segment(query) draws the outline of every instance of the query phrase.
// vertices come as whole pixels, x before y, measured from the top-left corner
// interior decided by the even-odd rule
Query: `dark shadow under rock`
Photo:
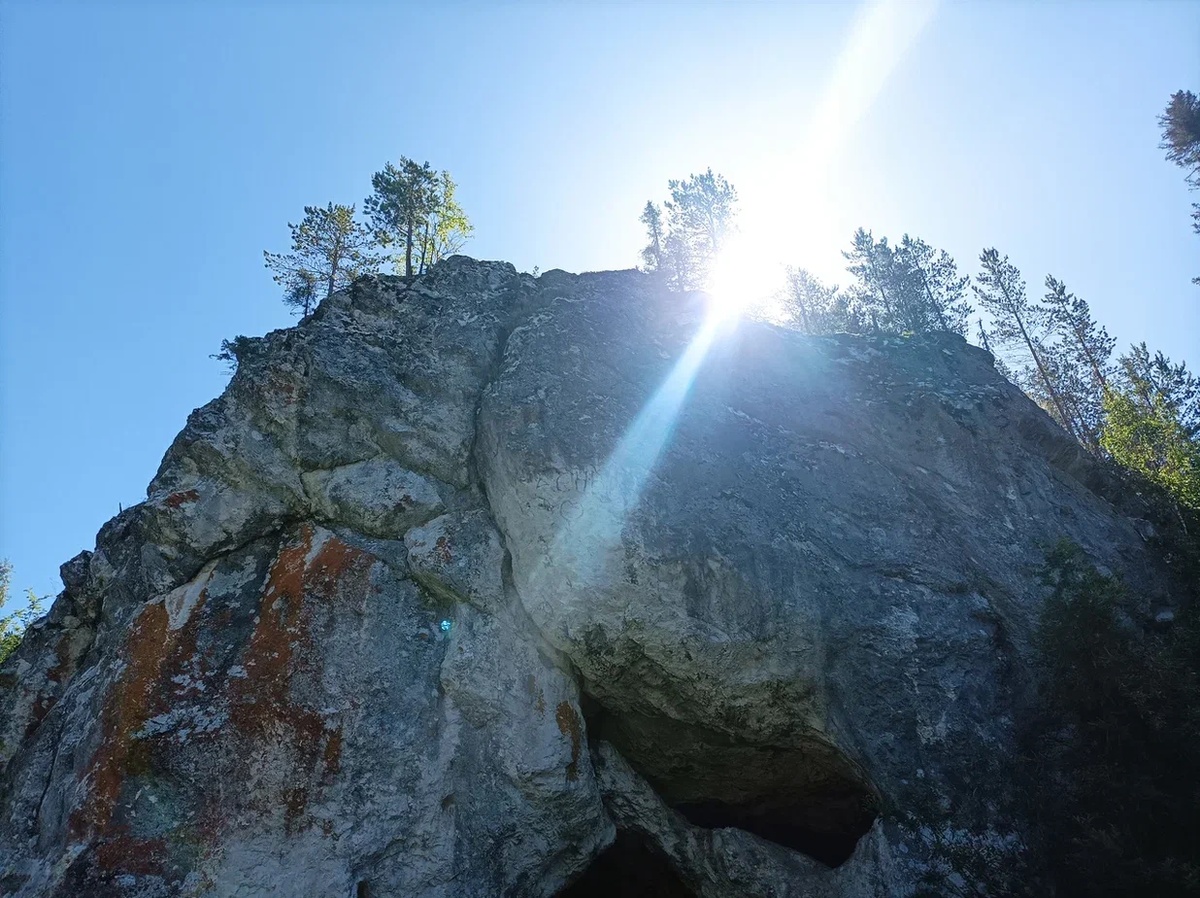
[[[742,829],[834,868],[847,860],[879,814],[879,796],[860,769],[839,749],[815,738],[800,739],[786,746],[749,744],[719,732],[673,720],[627,712],[614,714],[591,702],[589,709],[589,734],[610,741],[669,805],[696,825],[712,829],[728,827]]]
[[[597,857],[580,878],[558,894],[562,898],[669,898],[695,898],[695,894],[682,882],[666,860],[634,834],[620,833],[614,843]]]

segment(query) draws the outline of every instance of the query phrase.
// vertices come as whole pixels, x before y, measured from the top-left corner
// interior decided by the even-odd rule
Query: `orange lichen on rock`
[[[285,808],[285,824],[289,832],[300,828],[307,808],[309,784],[327,785],[340,769],[343,740],[341,728],[328,725],[322,713],[292,697],[295,678],[319,681],[321,654],[311,643],[312,615],[321,603],[357,600],[364,602],[374,557],[329,534],[313,554],[314,531],[306,525],[298,542],[281,549],[270,571],[263,592],[259,618],[242,661],[248,675],[231,686],[231,723],[238,733],[253,740],[287,746],[291,770],[283,780],[289,784],[278,798]]]
[[[325,744],[324,755],[324,779],[327,783],[334,775],[340,771],[340,765],[343,739],[342,728],[339,726],[330,731]]]
[[[72,644],[72,632],[61,633],[55,648],[56,663],[54,667],[47,671],[46,675],[49,680],[61,684],[73,674],[76,659]]]
[[[182,628],[171,630],[169,614],[162,599],[148,603],[134,619],[123,652],[125,665],[108,695],[100,715],[101,740],[88,768],[89,789],[85,801],[72,812],[67,825],[72,839],[94,844],[93,862],[106,872],[140,875],[161,875],[169,862],[167,845],[161,838],[141,839],[130,834],[128,825],[114,819],[127,777],[146,773],[151,764],[149,744],[139,734],[149,719],[172,708],[176,689],[174,678],[195,663],[200,612],[208,592],[202,588],[190,618]]]
[[[375,561],[374,556],[351,546],[334,536],[329,536],[306,571],[306,585],[314,595],[327,601],[336,600],[340,588],[342,598],[349,598],[353,595],[360,599],[365,598],[369,572]]]
[[[572,745],[572,759],[566,768],[567,781],[577,781],[579,772],[578,765],[582,748],[582,727],[578,713],[570,702],[563,700],[556,706],[556,719],[560,732],[570,738]]]
[[[172,509],[176,509],[185,504],[198,501],[201,495],[194,488],[189,490],[173,493],[165,499],[165,504]]]
[[[288,833],[314,824],[307,812],[311,790],[330,786],[342,767],[343,730],[301,697],[308,688],[320,689],[323,655],[312,643],[313,622],[333,609],[367,601],[375,557],[323,531],[319,546],[314,528],[305,525],[296,539],[279,550],[262,587],[257,618],[238,660],[245,674],[227,678],[223,696],[209,700],[227,702],[228,724],[205,735],[220,747],[206,746],[207,758],[229,757],[233,776],[244,775],[244,758],[266,758],[276,765],[267,779],[230,785],[250,804],[281,808]],[[130,777],[170,776],[171,757],[146,727],[153,718],[179,710],[179,692],[205,676],[205,658],[196,648],[208,588],[203,587],[183,626],[173,630],[166,597],[147,603],[134,618],[122,654],[124,665],[109,690],[99,716],[100,738],[87,772],[87,796],[69,819],[71,838],[94,845],[91,863],[108,872],[140,875],[166,871],[170,864],[170,845],[161,839],[138,839],[132,835],[121,810]],[[228,822],[228,809],[205,811],[187,839],[212,845]],[[229,618],[230,608],[208,615],[203,625],[209,632],[216,617]]]
[[[180,635],[169,630],[169,618],[162,601],[149,603],[133,622],[124,652],[126,666],[109,696],[101,713],[101,742],[94,754],[87,774],[91,781],[87,799],[70,817],[70,830],[74,838],[96,837],[107,830],[124,782],[135,734],[151,715],[156,693],[163,680],[162,669],[172,651],[172,643]]]

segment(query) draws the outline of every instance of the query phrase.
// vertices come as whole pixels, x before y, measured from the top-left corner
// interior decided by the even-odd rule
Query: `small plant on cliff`
[[[41,598],[35,595],[32,589],[28,589],[26,607],[0,617],[0,665],[19,647],[28,625],[38,618],[44,611]],[[0,561],[0,610],[7,603],[12,569],[8,561]]]
[[[1200,806],[1200,631],[1189,609],[1165,631],[1136,620],[1129,591],[1120,579],[1097,572],[1077,545],[1063,541],[1048,554],[1043,577],[1052,590],[1044,608],[1036,643],[1040,657],[1039,702],[1026,736],[1027,784],[1031,814],[1038,819],[1041,838],[1060,896],[1200,895],[1200,841],[1196,837],[1196,808]]]
[[[222,340],[220,351],[210,355],[210,357],[226,363],[231,374],[237,371],[239,363],[251,350],[255,343],[255,339],[238,334],[233,340]]]

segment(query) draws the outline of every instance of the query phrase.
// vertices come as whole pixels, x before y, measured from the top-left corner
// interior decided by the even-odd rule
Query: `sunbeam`
[[[812,210],[814,199],[835,152],[929,20],[936,6],[934,0],[912,3],[881,0],[862,9],[806,130],[807,138],[786,168],[798,174],[788,189],[775,192],[770,201],[743,218],[752,225],[730,239],[715,262],[708,281],[709,311],[696,335],[661,386],[641,410],[597,476],[587,482],[542,563],[542,576],[567,576],[574,584],[599,582],[611,549],[618,544],[626,516],[637,504],[647,480],[669,440],[681,410],[715,339],[735,326],[740,315],[771,300],[782,280],[784,260],[804,234],[797,235],[795,225],[800,220],[817,227],[814,215],[796,217],[796,209]]]
[[[567,523],[558,533],[544,562],[543,571],[559,576],[564,570],[575,583],[594,583],[600,578],[607,549],[618,543],[626,515],[638,503],[647,479],[666,444],[703,363],[713,343],[730,326],[729,318],[709,314],[665,380],[641,410],[596,477],[588,481],[578,501],[569,507]]]

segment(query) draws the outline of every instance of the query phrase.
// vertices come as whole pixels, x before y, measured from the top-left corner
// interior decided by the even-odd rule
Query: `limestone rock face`
[[[728,325],[707,318],[703,296],[667,294],[638,272],[520,275],[509,265],[453,257],[420,279],[364,278],[296,326],[241,345],[238,371],[223,396],[195,412],[165,457],[144,501],[103,526],[94,549],[63,566],[64,592],[0,671],[0,894],[27,896],[525,896],[631,894],[734,896],[873,896],[1015,892],[1038,871],[1025,849],[1027,825],[1010,792],[1016,727],[1029,687],[1030,637],[1044,593],[1037,574],[1047,544],[1064,536],[1154,593],[1167,587],[1133,520],[1113,507],[1103,473],[1037,407],[995,373],[988,355],[957,338],[803,337],[763,324]]]

